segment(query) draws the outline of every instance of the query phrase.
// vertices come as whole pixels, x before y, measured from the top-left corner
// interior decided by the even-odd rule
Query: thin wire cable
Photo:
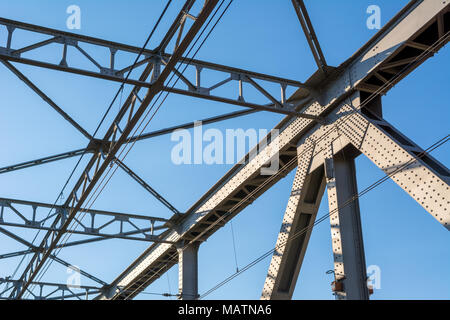
[[[168,292],[171,296],[172,294],[172,292],[170,283],[169,272],[166,272],[168,287]]]

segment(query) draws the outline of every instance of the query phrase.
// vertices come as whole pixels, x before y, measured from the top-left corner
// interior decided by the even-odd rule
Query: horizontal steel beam
[[[140,52],[141,48],[95,38],[75,34],[7,19],[0,18],[0,26],[4,26],[9,34],[5,44],[0,46],[0,58],[16,74],[21,73],[6,61],[19,63],[118,82],[122,82],[149,89],[153,83],[131,77],[125,79],[124,75],[132,68],[132,63]],[[181,70],[185,68],[192,69],[196,79],[191,79],[176,69],[172,70],[180,79],[179,84],[173,88],[165,85],[162,90],[177,94],[200,98],[259,110],[310,118],[314,116],[295,112],[296,105],[286,101],[286,91],[289,87],[294,89],[307,88],[303,83],[297,81],[203,61],[185,58],[180,58]],[[171,58],[170,54],[164,53],[160,48],[156,50],[143,50],[142,58],[137,62],[136,67],[147,64],[158,70],[164,67]],[[62,53],[61,60],[51,63],[27,54],[50,45]],[[40,35],[49,38],[24,47],[14,48],[14,40],[27,32],[32,36]],[[266,105],[244,99],[244,84],[254,88],[262,97],[268,98]],[[88,52],[93,46],[108,54],[102,60],[109,61],[108,65],[103,65],[92,57]],[[124,53],[131,54],[130,61],[126,66],[118,67],[116,57]],[[214,94],[218,88],[222,88],[233,83],[235,89],[233,94]],[[279,89],[278,98],[274,98],[272,94],[268,97],[266,89],[262,87],[277,85]],[[77,62],[80,57],[86,59],[91,63],[91,67],[86,67]],[[29,83],[22,74],[21,79]],[[15,33],[16,30],[26,31],[21,33]],[[70,47],[74,48],[71,52],[66,49]]]
[[[38,287],[38,294],[27,290],[33,298],[29,300],[62,300],[66,299],[77,298],[81,300],[80,298],[83,297],[86,299],[91,295],[100,293],[102,289],[98,287],[91,286],[63,284],[59,283],[41,282],[31,282],[32,285]],[[10,298],[2,296],[9,291],[14,288],[20,287],[24,284],[19,280],[14,280],[7,278],[6,279],[0,278],[0,284],[7,284],[7,289],[0,293],[0,300],[10,300]],[[69,294],[65,294],[66,291]],[[83,292],[78,292],[81,290]],[[74,292],[77,291],[78,293]]]
[[[134,214],[117,212],[101,210],[92,209],[88,209],[82,208],[83,212],[90,214],[108,216],[112,217],[116,217],[119,219],[139,219],[145,221],[152,221],[164,223],[170,223],[170,220],[161,217],[142,215],[144,214]],[[13,204],[28,206],[39,208],[45,208],[57,210],[63,210],[65,207],[62,205],[57,205],[41,202],[31,201],[0,197],[0,206],[7,206]]]
[[[154,242],[160,240],[158,236],[155,232],[170,229],[174,225],[170,220],[159,217],[140,215],[89,209],[81,209],[85,215],[85,219],[78,222],[78,227],[71,233],[82,235],[92,236],[97,238],[112,239],[122,239]],[[0,226],[41,230],[52,231],[56,232],[60,230],[61,225],[49,226],[50,222],[57,216],[64,222],[71,209],[60,205],[4,198],[0,198]],[[3,257],[15,256],[13,254],[8,254]]]

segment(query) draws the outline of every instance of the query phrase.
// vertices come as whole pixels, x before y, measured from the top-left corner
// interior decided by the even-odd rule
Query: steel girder
[[[84,148],[70,151],[44,157],[0,168],[0,174],[2,174],[24,169],[70,158],[80,156],[85,153],[96,153],[100,151],[100,147],[107,148],[107,144],[97,140],[93,140],[86,149]],[[162,129],[157,130],[140,135],[133,136],[127,140],[130,142],[134,142],[148,139],[164,135],[170,134],[176,130],[194,128],[199,121],[202,125],[206,125],[251,114],[257,112],[256,110],[243,110],[245,111],[240,111],[228,113],[217,116],[211,117],[196,121],[182,124]]]
[[[295,285],[311,234],[312,229],[307,229],[314,223],[323,193],[325,188],[325,184],[323,170],[317,170],[313,173],[309,173],[314,153],[314,143],[310,140],[308,140],[297,149],[298,156],[298,165],[287,207],[284,215],[281,229],[278,236],[274,252],[267,276],[265,281],[261,299],[266,300],[286,300],[291,298],[295,287]],[[308,231],[300,235],[296,234],[306,229]]]
[[[141,79],[131,78],[125,79],[125,74],[132,68],[132,63],[140,52],[141,48],[61,31],[7,19],[0,18],[0,26],[5,26],[8,36],[5,45],[0,47],[0,60],[20,63],[119,82],[123,82],[145,88],[149,88],[152,84]],[[311,115],[295,112],[296,102],[286,100],[287,90],[291,89],[307,88],[303,83],[296,81],[198,60],[179,59],[183,69],[185,65],[194,70],[195,79],[189,79],[188,75],[182,74],[177,70],[172,70],[180,79],[180,85],[173,87],[167,85],[162,87],[163,91],[231,104],[259,110],[295,115],[307,118],[315,118]],[[148,64],[153,68],[158,70],[166,64],[171,59],[171,55],[164,52],[164,46],[160,45],[157,49],[143,51],[143,56],[137,64],[139,66]],[[38,34],[49,39],[34,43],[22,48],[13,48],[14,44],[15,30],[21,30],[33,34]],[[27,55],[52,44],[54,49],[62,53],[61,60],[54,63],[49,63],[43,60],[39,60],[32,55],[27,59]],[[261,97],[267,100],[266,104],[252,102],[250,98],[245,99],[244,84],[259,93]],[[116,56],[128,54],[127,65],[120,68],[117,65]],[[81,67],[75,67],[80,57],[84,57],[92,64],[91,68]],[[276,98],[263,87],[269,87],[275,85],[279,86],[280,97]],[[103,58],[103,64],[94,59],[87,51],[106,54]],[[234,83],[233,93],[220,93],[220,89]],[[74,48],[72,53],[68,52],[68,48]],[[186,14],[180,18],[186,20]],[[167,43],[168,39],[163,39]]]
[[[179,265],[178,280],[179,286],[178,299],[183,300],[195,300],[199,297],[198,290],[198,250],[201,243],[196,243],[190,244],[186,246],[183,242],[178,244],[177,252],[178,250],[178,267]]]
[[[32,284],[40,289],[37,294],[27,289],[27,291],[33,298],[28,300],[61,300],[77,298],[79,300],[88,300],[89,296],[101,293],[101,287],[87,286],[65,284],[42,282],[33,282]],[[0,300],[10,300],[10,298],[1,297],[2,295],[7,293],[15,288],[19,288],[24,284],[18,280],[13,280],[6,278],[8,279],[0,279],[0,284],[5,284],[10,285],[4,290],[0,293]]]
[[[327,64],[315,32],[308,13],[303,0],[292,0],[292,3],[296,12],[301,25],[309,45],[314,58],[318,67],[322,72],[326,72]]]
[[[378,102],[374,104],[365,104],[363,99],[368,97],[366,93],[356,93],[347,101],[342,103],[340,107],[327,117],[329,124],[325,126],[317,126],[309,131],[299,143],[299,148],[306,148],[312,144],[314,149],[309,170],[310,175],[322,173],[330,157],[342,157],[343,151],[347,156],[347,162],[362,153],[371,160],[414,199],[443,226],[450,230],[450,215],[447,211],[449,197],[450,171],[379,116]],[[360,231],[353,235],[345,235],[353,239],[342,240],[336,220],[339,215],[346,219],[350,218],[346,210],[350,210],[350,216],[357,220],[344,222],[353,225],[352,230],[360,228],[359,215],[354,213],[357,200],[356,189],[337,200],[335,192],[336,183],[333,173],[326,173],[330,203],[330,216],[332,227],[333,251],[335,255],[335,271],[336,280],[344,283],[344,291],[337,292],[338,298],[365,299],[369,296],[366,288],[362,286],[365,270],[363,243]],[[263,293],[263,298],[290,298],[292,291],[287,290],[277,291],[278,287],[274,285],[286,276],[281,272],[277,273],[274,271],[287,269],[287,260],[293,256],[303,256],[306,249],[307,241],[295,251],[284,253],[283,257],[278,254],[288,249],[279,249],[273,256]],[[296,216],[291,217],[292,212],[288,210],[284,219],[298,220],[307,206],[298,206]],[[286,232],[284,224],[279,236],[290,237],[290,231]],[[296,268],[296,274],[289,288],[293,288],[299,272]],[[298,156],[306,159],[310,157],[304,152]],[[346,153],[349,148],[353,150],[351,156]],[[351,278],[355,282],[346,284]],[[359,240],[355,242],[354,236]],[[290,246],[288,241],[286,248]],[[298,264],[302,262],[300,257]]]
[[[19,280],[23,285],[19,288],[13,289],[10,295],[11,298],[22,298],[28,287],[42,268],[51,254],[58,244],[62,237],[69,228],[84,203],[93,201],[90,195],[94,190],[94,195],[100,186],[95,187],[107,169],[112,169],[111,165],[118,154],[120,155],[123,151],[122,147],[130,134],[147,110],[148,106],[156,95],[162,90],[166,81],[175,68],[185,52],[208,18],[218,2],[217,0],[208,0],[204,5],[194,22],[184,36],[182,40],[176,48],[162,71],[153,68],[153,76],[152,83],[145,97],[136,108],[131,108],[128,120],[123,126],[124,130],[120,130],[119,123],[130,105],[133,98],[127,100],[107,132],[103,141],[107,141],[111,139],[110,147],[105,156],[102,151],[92,157],[82,175],[76,184],[70,195],[66,201],[67,207],[70,203],[71,210],[58,232],[48,231],[39,246],[40,250],[33,255],[30,262],[26,267]],[[182,11],[183,15],[188,13],[193,3],[192,1],[187,1]],[[51,225],[53,229],[60,222],[60,217],[58,215]],[[149,73],[147,67],[141,78],[146,78]],[[174,24],[179,25],[178,16]],[[120,132],[120,136],[116,139],[117,132]],[[136,105],[138,99],[134,98]]]
[[[306,113],[324,117],[343,106],[342,101],[358,91],[385,93],[394,85],[436,52],[448,42],[447,29],[435,28],[449,9],[448,4],[431,0],[413,1],[394,17],[384,28],[356,53],[339,67],[326,80],[318,82],[312,77],[308,84],[320,88],[320,95],[302,109]],[[247,157],[244,165],[238,165],[233,168],[187,212],[180,225],[180,229],[177,233],[168,231],[164,235],[168,241],[197,241],[206,239],[260,195],[278,181],[296,166],[296,153],[297,143],[311,130],[326,133],[325,125],[318,125],[308,119],[287,117],[274,129],[280,129],[280,134],[272,140],[268,137],[269,145],[264,146],[255,158]],[[111,284],[111,289],[96,298],[98,299],[128,299],[134,297],[177,262],[176,248],[169,244],[154,244],[147,250]],[[282,169],[272,176],[262,176],[259,171],[274,156],[280,156]],[[314,158],[311,167],[323,165],[323,157],[318,165]],[[421,49],[411,50],[413,43],[418,43]],[[384,80],[380,82],[377,75],[381,75]],[[405,56],[411,58],[405,61]],[[255,153],[253,149],[249,154]]]
[[[348,300],[368,300],[369,296],[362,230],[356,178],[356,172],[354,160],[350,153],[343,150],[339,153],[335,154],[332,143],[329,147],[327,157],[324,163],[326,175],[328,200],[329,206],[331,234],[334,265],[334,293],[337,300],[347,299]]]
[[[88,209],[83,208],[82,211],[86,213],[87,217],[86,222],[79,221],[75,229],[71,231],[74,234],[93,236],[97,238],[101,238],[110,239],[115,238],[145,241],[159,241],[157,232],[165,231],[174,225],[167,219],[149,216]],[[0,226],[34,229],[58,232],[65,221],[72,208],[67,208],[63,206],[36,202],[12,199],[0,198]],[[60,224],[54,227],[50,226],[50,224],[56,216],[60,216]]]

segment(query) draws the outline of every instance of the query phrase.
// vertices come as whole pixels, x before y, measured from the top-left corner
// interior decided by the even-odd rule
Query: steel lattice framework
[[[31,260],[18,279],[0,279],[8,287],[0,296],[6,299],[21,299],[28,293],[35,299],[93,298],[98,299],[132,299],[173,266],[179,264],[179,298],[184,299],[198,298],[197,252],[200,245],[283,177],[296,168],[296,175],[262,294],[261,299],[291,299],[322,196],[327,187],[334,258],[335,290],[337,299],[369,299],[356,182],[354,159],[362,154],[367,157],[413,198],[444,227],[450,230],[450,171],[382,118],[381,96],[444,46],[450,38],[450,1],[413,0],[352,56],[337,68],[328,66],[303,1],[291,0],[319,69],[305,83],[184,57],[187,51],[218,5],[219,0],[206,0],[199,12],[194,12],[196,0],[187,0],[158,47],[151,50],[0,18],[0,29],[7,32],[6,43],[0,43],[0,62],[4,65],[88,139],[87,147],[1,168],[0,174],[86,154],[91,158],[62,206],[15,199],[0,198],[0,232],[26,246],[26,250],[0,255],[0,259],[31,254]],[[245,110],[204,119],[204,125],[260,111],[280,113],[286,116],[267,137],[245,157],[243,164],[236,165],[185,213],[180,212],[129,167],[125,164],[121,155],[130,143],[170,133],[178,128],[194,128],[195,122],[137,135],[136,128],[146,115],[153,100],[161,91],[240,106]],[[96,138],[84,129],[36,85],[17,69],[12,63],[23,64],[128,84],[134,86],[103,137]],[[97,287],[79,287],[35,281],[49,259],[70,268],[71,264],[55,255],[56,249],[105,240],[113,238],[152,242],[147,250],[111,283],[106,283],[81,269],[81,274],[98,283]],[[170,219],[135,214],[93,210],[87,205],[112,168],[119,167],[174,214]],[[34,245],[6,228],[14,227],[42,230],[46,233],[41,243]],[[49,62],[30,54],[35,50],[50,45],[62,54],[57,61]],[[14,39],[27,32],[46,39],[25,47],[14,47]],[[125,52],[134,59],[142,54],[137,63],[118,68],[115,58],[118,52]],[[104,66],[90,54],[86,45],[104,49],[110,64]],[[268,103],[262,104],[245,97],[242,84],[251,85]],[[282,168],[272,175],[262,175],[261,170],[275,157],[279,159]],[[69,47],[90,61],[91,66],[76,66],[68,52]],[[222,80],[211,86],[204,86],[207,70],[221,73]],[[89,236],[87,240],[63,242],[62,238],[69,232]],[[218,89],[230,82],[236,82],[237,91],[226,95]],[[126,77],[127,72],[138,66],[146,66],[139,77]],[[281,95],[275,96],[265,87],[279,85]],[[179,70],[193,68],[194,80]],[[172,76],[180,80],[176,86],[167,85]],[[78,221],[80,212],[88,215],[88,221]],[[45,217],[40,213],[52,208],[52,215]],[[294,89],[295,93],[287,98],[287,89]],[[43,294],[43,288],[50,289],[50,293]]]

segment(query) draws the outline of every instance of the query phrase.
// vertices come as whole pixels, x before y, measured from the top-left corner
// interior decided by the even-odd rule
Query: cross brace
[[[166,230],[174,225],[167,219],[135,214],[129,214],[114,212],[89,209],[81,209],[86,213],[87,219],[78,223],[77,228],[72,232],[75,234],[92,236],[110,239],[114,238],[145,241],[159,241],[158,235],[155,232]],[[0,198],[0,225],[10,227],[42,230],[58,232],[61,226],[65,221],[71,209],[60,205],[55,206],[51,204],[20,200],[14,199]],[[50,226],[50,222],[57,216],[60,216],[60,224],[56,226]]]

